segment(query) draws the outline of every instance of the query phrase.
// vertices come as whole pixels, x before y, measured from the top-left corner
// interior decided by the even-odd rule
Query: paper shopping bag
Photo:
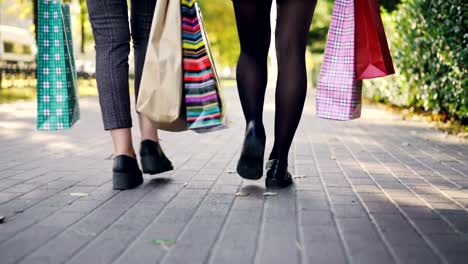
[[[182,40],[182,26],[180,4],[179,0],[158,0],[155,9],[145,60],[137,103],[137,111],[146,116],[155,123],[159,129],[174,131],[180,131],[187,130],[187,124],[185,110],[183,89]]]
[[[219,81],[209,47],[209,43],[204,26],[202,16],[197,4],[196,0],[181,0],[182,28],[183,52],[183,73],[185,101],[186,105],[187,122],[189,129],[196,130],[218,127],[223,126],[223,121],[222,102],[219,89],[220,87]]]
[[[356,62],[357,78],[361,80],[364,79],[369,79],[386,76],[394,73],[394,69],[382,21],[380,14],[379,6],[376,0],[355,0],[355,40]]]
[[[79,109],[77,91],[77,77],[74,59],[72,35],[71,33],[70,10],[68,5],[62,5],[60,0],[40,0],[38,3],[38,38],[37,97],[37,128],[40,130],[59,130],[71,128],[74,123],[79,120]]]
[[[317,87],[316,100],[316,113],[318,117],[327,119],[340,120],[350,120],[360,117],[361,109],[362,82],[356,79],[355,55],[354,36],[355,32],[354,9],[354,0],[335,0],[327,42],[324,55],[324,59],[321,68]]]

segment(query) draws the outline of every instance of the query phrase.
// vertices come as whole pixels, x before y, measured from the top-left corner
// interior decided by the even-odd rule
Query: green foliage
[[[402,1],[400,0],[378,0],[379,3],[383,8],[389,12],[393,11],[393,10],[397,9],[398,4]]]
[[[312,52],[323,52],[325,45],[327,35],[331,19],[331,15],[334,1],[332,0],[325,0],[321,1],[318,1],[315,10],[310,32],[308,36],[308,44]]]
[[[468,46],[466,12],[466,3],[462,0],[404,0],[397,10],[391,13],[384,13],[383,17],[389,39],[397,74],[390,78],[369,82],[365,89],[366,94],[375,99],[402,106],[410,106],[445,114],[462,119],[468,120],[468,79],[467,58]]]
[[[218,59],[220,64],[226,66],[233,66],[236,64],[239,53],[239,44],[235,19],[232,2],[228,0],[201,0],[199,2],[208,35],[210,40],[211,48],[215,58]]]
[[[80,38],[81,41],[80,50],[81,53],[85,53],[90,50],[93,49],[94,43],[94,38],[92,32],[91,24],[89,20],[89,15],[88,13],[86,0],[79,0],[78,3],[79,1],[80,10],[77,19],[77,23],[75,23],[75,25],[78,29],[79,26]]]

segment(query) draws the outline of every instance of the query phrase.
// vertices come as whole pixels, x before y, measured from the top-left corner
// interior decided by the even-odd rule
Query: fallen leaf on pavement
[[[278,195],[278,193],[272,192],[266,192],[262,195],[267,196],[273,196]]]
[[[249,193],[243,192],[237,192],[235,195],[235,196],[240,197],[244,197],[249,196]]]
[[[303,178],[307,178],[307,176],[305,175],[294,175],[293,178],[296,179]]]
[[[77,234],[78,234],[82,236],[89,237],[93,237],[97,236],[97,234],[93,232],[90,232],[85,230],[79,229],[71,229]]]
[[[79,192],[75,193],[70,193],[71,196],[82,197],[90,195],[87,193],[82,193]]]
[[[162,240],[156,239],[158,240],[152,240],[152,243],[155,245],[163,247],[166,251],[167,250],[171,247],[176,244],[176,241],[174,240]]]

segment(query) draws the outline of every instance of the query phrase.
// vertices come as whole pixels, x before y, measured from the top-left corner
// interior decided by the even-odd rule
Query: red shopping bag
[[[356,69],[357,79],[370,79],[394,74],[394,69],[386,38],[377,0],[355,0],[355,37]]]

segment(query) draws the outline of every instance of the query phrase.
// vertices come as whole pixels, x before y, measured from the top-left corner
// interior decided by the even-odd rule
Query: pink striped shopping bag
[[[337,120],[352,120],[360,117],[361,109],[362,81],[356,79],[355,54],[355,30],[354,7],[354,0],[335,0],[326,48],[318,82],[316,98],[316,108],[317,116],[321,118]]]

